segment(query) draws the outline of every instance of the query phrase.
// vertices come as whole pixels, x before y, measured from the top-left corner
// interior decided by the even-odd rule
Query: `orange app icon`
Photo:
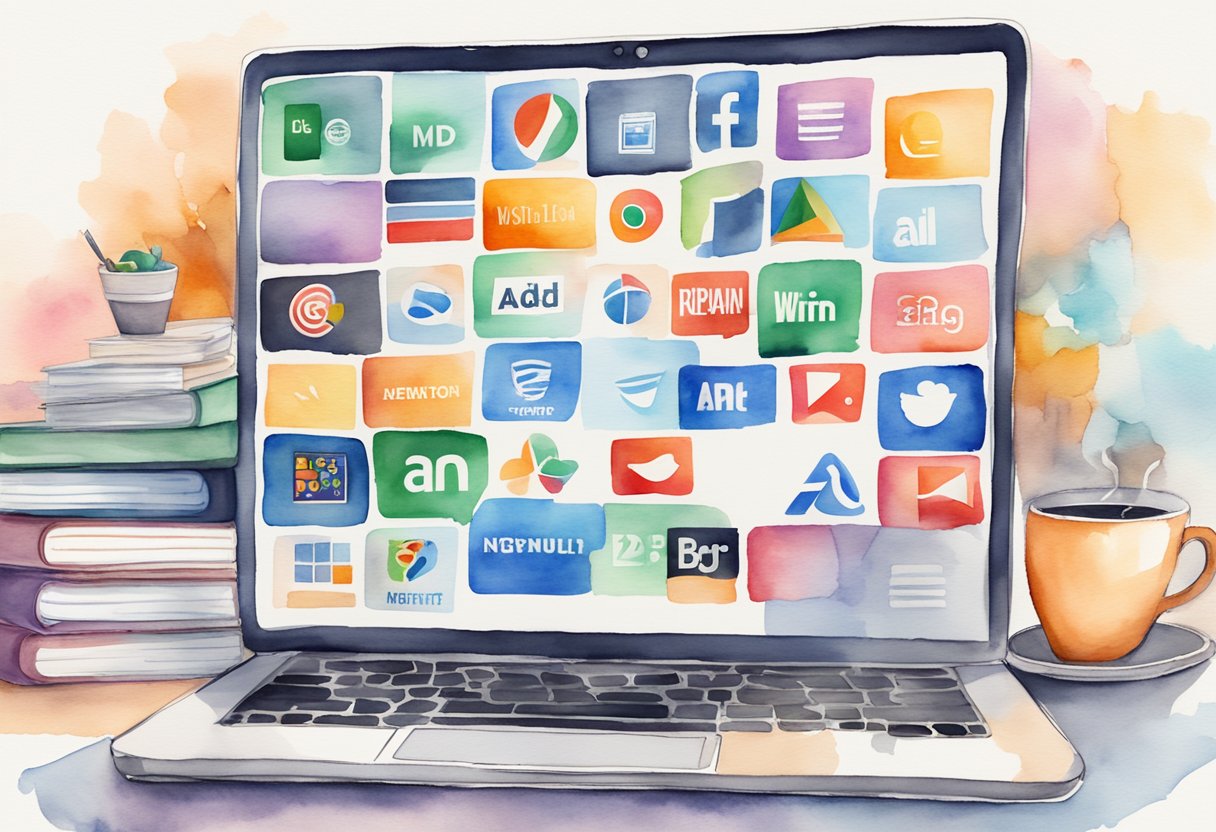
[[[892,97],[887,100],[885,120],[885,151],[887,179],[934,179],[988,176],[990,171],[990,146],[993,94],[991,89],[955,89]]]
[[[983,522],[984,513],[978,456],[888,457],[880,460],[878,475],[879,518],[882,525],[887,526],[927,529],[949,529]]]
[[[534,179],[499,179],[486,182],[483,194],[484,205],[483,216],[484,244],[487,250],[531,248],[538,249],[577,249],[593,247],[595,243],[595,186],[588,180],[569,178],[538,178]]]
[[[363,401],[364,421],[370,427],[433,427],[470,425],[473,395],[473,352],[460,354],[422,357],[386,357],[368,358],[363,364]]]
[[[619,495],[656,494],[673,495],[688,495],[693,490],[693,466],[692,441],[689,436],[676,437],[619,439],[612,442],[610,454],[613,492]]]
[[[717,335],[729,337],[746,332],[749,326],[749,298],[748,273],[743,271],[726,272],[700,272],[673,275],[671,293],[671,309],[672,333],[676,335]]]
[[[855,422],[860,418],[864,398],[865,380],[865,366],[861,364],[823,364],[819,365],[792,365],[789,369],[791,388],[792,421],[797,424],[811,424]]]
[[[267,390],[265,400],[264,418],[268,427],[352,429],[355,425],[356,370],[353,366],[342,364],[270,364],[267,369]]]

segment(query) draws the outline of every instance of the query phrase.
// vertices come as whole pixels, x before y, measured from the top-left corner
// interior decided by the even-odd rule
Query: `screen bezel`
[[[485,46],[418,46],[291,50],[257,53],[246,60],[242,77],[237,187],[237,305],[239,394],[239,453],[237,469],[237,552],[240,613],[246,645],[254,651],[317,650],[364,652],[468,653],[603,659],[667,659],[901,663],[966,663],[1002,660],[1006,651],[1010,598],[1010,524],[1013,498],[1012,409],[1014,295],[1022,217],[1028,52],[1023,32],[1006,22],[978,24],[894,25],[807,32],[666,39]],[[266,81],[276,77],[328,72],[489,71],[586,68],[612,70],[711,63],[804,64],[885,56],[956,55],[1000,52],[1006,59],[1006,104],[1000,155],[997,246],[994,281],[993,428],[988,585],[988,641],[741,635],[579,633],[389,627],[317,626],[265,629],[259,623],[255,599],[256,443],[254,433],[258,392],[256,379],[257,195],[260,95]]]

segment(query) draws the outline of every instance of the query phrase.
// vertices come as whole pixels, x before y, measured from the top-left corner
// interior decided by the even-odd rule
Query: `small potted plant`
[[[100,261],[99,272],[105,297],[110,307],[120,333],[130,335],[152,335],[164,332],[175,290],[178,273],[177,266],[163,260],[161,247],[153,246],[147,251],[135,249],[126,251],[117,262],[105,256],[87,230],[84,237]]]

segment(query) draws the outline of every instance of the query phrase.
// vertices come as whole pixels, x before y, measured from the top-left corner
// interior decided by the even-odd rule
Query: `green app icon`
[[[480,167],[485,126],[485,80],[482,74],[420,73],[402,73],[393,76],[392,117],[390,129],[390,167],[394,173],[474,171]]]
[[[606,529],[605,547],[590,554],[592,590],[594,594],[616,596],[667,596],[667,529],[686,527],[728,527],[730,522],[726,514],[715,508],[691,505],[662,505],[607,504],[605,508]]]
[[[374,436],[372,448],[378,507],[382,516],[394,518],[449,518],[467,524],[488,482],[488,455],[486,439],[482,436],[456,431],[434,431],[381,431]]]
[[[858,350],[859,324],[862,301],[862,271],[859,262],[847,260],[816,260],[765,265],[758,274],[757,307],[759,355],[763,358],[806,355],[828,352],[852,352]]]
[[[283,130],[283,156],[286,161],[306,161],[319,159],[321,155],[322,129],[322,113],[320,105],[313,103],[307,104],[289,104],[284,107]]]

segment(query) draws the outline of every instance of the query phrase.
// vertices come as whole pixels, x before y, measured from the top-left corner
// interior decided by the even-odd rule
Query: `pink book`
[[[41,634],[19,627],[0,623],[0,680],[23,685],[74,682],[199,678],[217,675],[245,658],[238,628],[180,632]]]
[[[0,565],[30,569],[103,574],[136,572],[157,573],[184,573],[184,577],[231,577],[235,568],[235,529],[231,523],[189,523],[158,521],[135,521],[94,518],[61,518],[0,513]]]

